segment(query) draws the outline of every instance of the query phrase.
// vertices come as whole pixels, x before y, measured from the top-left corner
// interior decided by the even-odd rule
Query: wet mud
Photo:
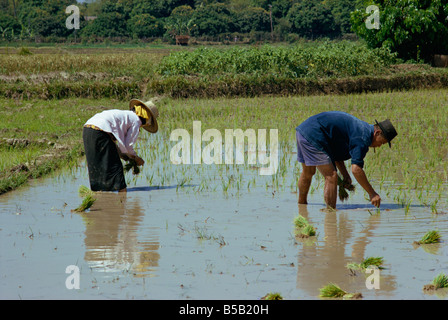
[[[260,299],[270,292],[279,292],[284,299],[319,299],[319,289],[332,281],[348,292],[360,292],[364,299],[448,299],[447,290],[423,290],[437,274],[448,273],[448,214],[431,214],[431,208],[414,204],[407,210],[385,198],[379,212],[366,202],[362,194],[356,193],[335,212],[325,211],[320,188],[310,195],[308,205],[297,205],[297,194],[287,189],[275,192],[261,185],[236,194],[213,191],[194,192],[194,183],[179,186],[175,184],[159,186],[139,181],[129,186],[127,194],[97,193],[94,205],[85,213],[71,212],[82,202],[77,190],[80,185],[89,185],[85,165],[81,164],[79,168],[65,171],[54,176],[34,181],[30,185],[0,196],[0,298],[5,299]],[[384,268],[379,271],[379,289],[369,289],[367,283],[373,274],[361,271],[354,273],[347,269],[347,263],[358,263],[371,256],[384,257]],[[316,237],[301,238],[295,236],[293,220],[300,213],[317,229]],[[444,240],[439,244],[412,246],[429,229],[437,229]],[[75,266],[79,271],[79,279],[69,278],[74,274],[68,266]],[[78,280],[79,288],[71,286]]]

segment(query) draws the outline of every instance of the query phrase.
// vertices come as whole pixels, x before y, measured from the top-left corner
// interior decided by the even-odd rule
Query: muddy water
[[[365,299],[448,299],[446,289],[427,294],[422,288],[441,272],[448,274],[448,214],[434,215],[428,207],[412,204],[407,214],[403,207],[386,198],[379,213],[368,204],[362,194],[355,194],[335,212],[324,211],[321,187],[309,196],[309,205],[297,206],[297,194],[287,189],[276,192],[262,185],[238,192],[206,191],[196,192],[194,182],[179,187],[175,184],[160,186],[136,180],[125,195],[114,193],[97,194],[97,201],[88,212],[81,214],[72,212],[82,201],[77,192],[80,185],[88,186],[87,173],[83,163],[79,168],[37,181],[28,186],[0,197],[0,298],[5,299],[258,299],[270,292],[279,292],[286,299],[319,299],[319,289],[330,282],[336,283],[347,292],[360,292]],[[359,263],[369,256],[383,256],[385,263],[378,276],[379,288],[368,289],[366,285],[368,274],[361,272],[351,273],[345,266],[351,262]],[[306,239],[294,237],[293,219],[300,213],[317,228],[317,236]],[[412,245],[431,229],[438,229],[445,241],[439,244],[420,246]],[[79,289],[74,288],[76,271],[66,271],[67,266],[76,266],[79,271]]]

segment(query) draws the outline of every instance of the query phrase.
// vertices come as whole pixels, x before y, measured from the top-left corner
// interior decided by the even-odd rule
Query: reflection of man
[[[378,215],[369,215],[360,223],[353,223],[346,211],[336,215],[331,211],[325,210],[325,217],[319,209],[303,204],[298,204],[298,213],[314,225],[318,225],[319,241],[309,242],[298,239],[298,241],[303,241],[303,245],[298,246],[297,276],[296,283],[297,287],[313,296],[318,293],[318,289],[331,282],[335,283],[348,292],[358,292],[365,287],[366,277],[351,277],[347,267],[347,263],[360,263],[367,258],[366,253],[368,246],[372,241],[372,237],[380,222]],[[381,294],[387,294],[396,288],[395,275],[381,274]],[[313,219],[313,209],[319,213]]]
[[[338,176],[337,169],[341,172],[344,185],[351,185],[351,179],[344,164],[344,160],[351,159],[351,170],[357,181],[369,195],[372,204],[379,207],[381,199],[370,184],[363,169],[364,159],[369,147],[375,148],[380,146],[391,141],[398,134],[389,119],[372,125],[344,112],[336,111],[330,111],[311,116],[296,128],[297,147],[298,161],[302,163],[302,172],[299,179],[299,204],[306,204],[308,191],[316,168],[322,173],[325,178],[324,197],[327,207],[336,208]]]

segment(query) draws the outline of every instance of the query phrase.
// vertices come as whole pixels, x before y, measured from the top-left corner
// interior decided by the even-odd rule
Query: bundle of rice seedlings
[[[358,299],[362,298],[362,294],[360,293],[349,293],[340,288],[339,286],[333,283],[331,283],[327,285],[320,289],[320,297],[329,298],[335,298],[354,299]]]
[[[283,298],[280,293],[274,292],[276,293],[269,293],[265,295],[265,296],[260,299],[262,300],[283,300]]]
[[[344,186],[344,182],[342,178],[338,175],[338,191],[339,199],[342,201],[344,201],[348,199],[349,197],[349,195],[347,191],[348,190],[352,192],[356,189],[355,188],[351,183],[349,186]]]
[[[337,285],[333,283],[331,283],[327,285],[320,289],[320,297],[337,298],[343,297],[343,296],[348,293],[343,290]]]
[[[133,171],[131,172],[135,175],[139,174],[140,173],[140,169],[137,165],[134,159],[129,159],[127,163],[125,164],[124,168],[125,172],[129,172],[131,168]]]
[[[92,195],[87,195],[83,200],[81,204],[78,208],[74,209],[75,212],[83,212],[90,208],[96,200]]]
[[[299,214],[298,217],[295,218],[294,223],[295,227],[295,232],[296,236],[303,238],[307,238],[316,235],[316,231],[314,227],[307,221],[307,219]]]
[[[442,288],[448,288],[448,276],[442,273],[441,273],[433,279],[432,283],[424,286],[424,290],[436,290]]]
[[[382,265],[384,261],[383,257],[367,257],[363,262],[359,264],[355,263],[348,263],[346,267],[354,274],[356,274],[354,270],[364,270],[372,266],[376,267],[380,269],[383,269]]]
[[[93,195],[95,193],[89,189],[89,188],[83,185],[81,185],[78,190],[78,193],[80,197],[85,197],[89,195]]]
[[[441,241],[441,236],[439,232],[435,230],[430,230],[432,231],[429,231],[422,237],[420,241],[415,241],[414,243],[418,245],[424,244],[428,244],[437,243]]]
[[[304,228],[301,229],[301,236],[309,237],[311,236],[315,236],[316,232],[315,228],[311,225],[307,224]]]
[[[309,224],[306,218],[299,214],[294,220],[294,225],[298,228],[302,228]]]

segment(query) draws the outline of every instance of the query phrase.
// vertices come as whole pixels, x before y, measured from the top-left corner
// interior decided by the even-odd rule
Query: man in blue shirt
[[[370,184],[363,169],[364,163],[364,158],[370,147],[377,148],[389,142],[398,134],[390,121],[386,120],[372,125],[344,112],[336,111],[330,111],[311,116],[296,128],[297,148],[298,161],[302,163],[302,172],[299,179],[299,204],[306,204],[308,193],[312,178],[316,171],[316,166],[325,178],[324,197],[327,207],[336,208],[337,192],[337,170],[340,171],[345,185],[349,186],[352,182],[343,161],[351,158],[351,170],[358,183],[364,188],[369,195],[371,203],[376,207],[380,206],[381,199]]]

